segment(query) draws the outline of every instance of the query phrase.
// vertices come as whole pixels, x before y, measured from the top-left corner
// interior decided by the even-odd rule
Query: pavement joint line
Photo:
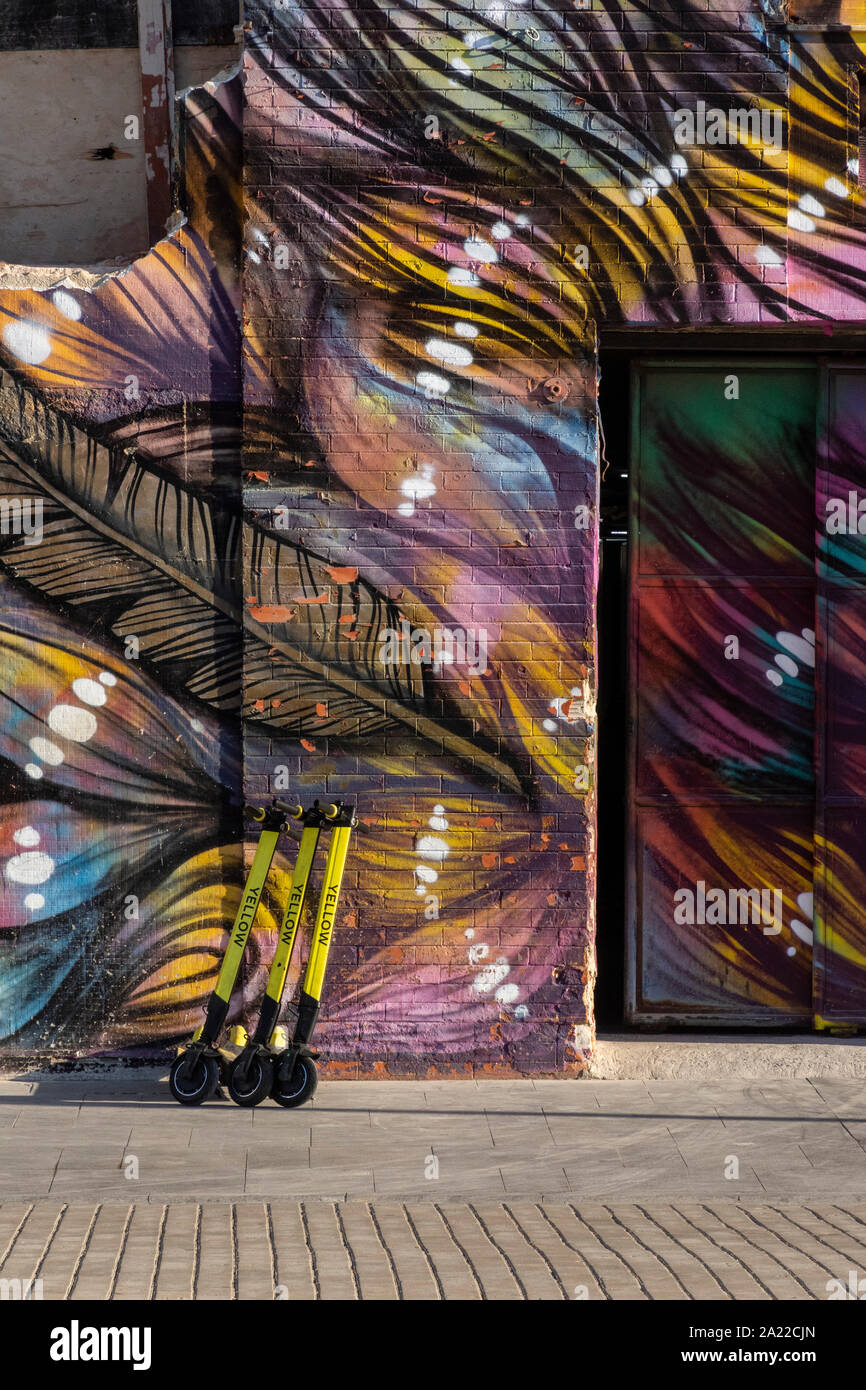
[[[525,1231],[514,1215],[507,1203],[503,1203],[503,1210],[515,1226],[521,1236],[535,1253],[544,1263],[563,1294],[563,1298],[567,1300],[567,1294],[565,1286],[555,1268],[544,1252],[531,1238]]]
[[[106,1296],[107,1301],[112,1300],[116,1289],[123,1257],[125,1253],[134,1212],[134,1206],[130,1204],[121,1235],[116,1258],[112,1271],[108,1292]]]
[[[511,1259],[491,1234],[486,1224],[473,1205],[468,1203],[468,1208],[480,1226],[484,1235],[501,1257],[508,1269],[523,1298],[528,1299],[528,1293]]]
[[[155,1297],[164,1246],[165,1232],[169,1208],[167,1203],[163,1203],[158,1231],[149,1286],[148,1299],[152,1299]]]
[[[771,1250],[767,1250],[743,1232],[732,1226],[709,1207],[704,1206],[704,1210],[715,1216],[717,1220],[736,1236],[761,1253],[767,1255],[790,1278],[802,1288],[808,1295],[810,1292],[808,1287],[798,1275],[789,1269],[787,1265]],[[748,1215],[744,1208],[743,1214]]]
[[[706,1262],[693,1250],[689,1250],[675,1234],[667,1230],[657,1217],[654,1217],[636,1202],[636,1208],[643,1216],[647,1222],[658,1227],[670,1240],[705,1269],[710,1278],[718,1285],[728,1299],[734,1299],[733,1295],[719,1275],[714,1272]]]
[[[631,1274],[635,1279],[646,1298],[650,1300],[651,1296],[639,1272],[622,1256],[599,1235],[588,1220],[580,1215],[573,1203],[567,1203],[568,1207],[579,1222],[587,1227],[597,1241],[606,1251],[614,1256]]]
[[[404,1201],[401,1206],[404,1219],[410,1230],[416,1244],[424,1257],[433,1280],[436,1286],[440,1300],[444,1300],[445,1296],[439,1275],[430,1257],[429,1251],[419,1235],[407,1207]]]
[[[629,1234],[643,1249],[660,1263],[690,1300],[693,1296],[676,1273],[662,1256],[645,1243],[635,1231],[625,1225],[615,1214],[609,1205],[605,1205],[604,1210],[609,1212],[614,1223]]]
[[[80,1270],[89,1247],[98,1217],[103,1207],[99,1203],[94,1209],[88,1229],[86,1233],[64,1294],[64,1299],[69,1300],[78,1280]]]

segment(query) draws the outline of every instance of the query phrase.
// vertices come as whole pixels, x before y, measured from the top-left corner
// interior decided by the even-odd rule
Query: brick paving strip
[[[866,1271],[866,1202],[816,1203],[672,1202],[598,1203],[507,1201],[450,1202],[328,1201],[70,1203],[43,1199],[0,1204],[0,1280],[41,1280],[43,1300],[590,1300],[826,1300],[830,1279],[848,1285],[850,1270]]]

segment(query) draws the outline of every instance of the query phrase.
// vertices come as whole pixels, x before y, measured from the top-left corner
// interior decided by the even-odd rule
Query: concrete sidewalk
[[[287,1112],[269,1102],[250,1112],[218,1099],[196,1110],[172,1102],[163,1072],[131,1069],[11,1076],[0,1081],[0,1279],[42,1278],[45,1298],[686,1298],[827,1298],[830,1280],[866,1279],[866,1084],[852,1079],[777,1081],[555,1081],[323,1082],[310,1106]]]

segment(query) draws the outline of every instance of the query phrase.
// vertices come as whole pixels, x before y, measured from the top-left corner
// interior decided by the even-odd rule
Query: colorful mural
[[[775,5],[575,4],[383,5],[249,3],[244,75],[183,102],[186,226],[100,290],[0,294],[0,496],[8,522],[0,536],[4,780],[0,1029],[5,1049],[145,1047],[170,1043],[196,1025],[242,873],[241,801],[288,790],[355,798],[362,816],[320,1029],[332,1070],[348,1074],[578,1071],[592,1046],[597,533],[596,325],[791,324],[864,318],[866,297],[851,74],[860,57],[854,38],[782,28]],[[732,860],[723,845],[710,863],[700,845],[759,791],[779,812],[728,831],[726,843],[774,880],[784,863],[784,932],[750,952],[738,937],[656,969],[660,998],[749,1000],[783,1018],[809,1012],[806,954],[788,933],[810,873],[809,696],[805,679],[745,699],[754,719],[718,732],[730,702],[706,677],[695,712],[671,697],[658,666],[647,674],[647,794],[683,802],[656,815],[648,842],[671,883],[685,870],[711,883]],[[748,499],[733,509],[718,495],[717,567],[761,581],[726,600],[718,589],[676,610],[675,588],[654,590],[654,652],[677,671],[719,623],[742,636],[749,682],[777,655],[772,632],[806,630],[811,513],[790,532],[766,527],[780,485],[756,465],[771,458],[794,491],[807,487],[797,462],[803,411],[795,389],[757,457],[720,442],[712,414],[703,414],[702,470],[742,465]],[[649,501],[645,554],[679,554],[682,575],[695,574],[707,517],[689,521],[695,446],[672,421],[663,487]],[[256,1004],[280,901],[284,859],[235,1012]],[[693,777],[720,800],[713,813],[684,806]],[[681,751],[693,739],[701,753],[689,771]]]
[[[635,862],[631,910],[637,931],[630,1006],[634,1017],[750,1022],[807,1020],[811,1017],[814,770],[815,585],[812,553],[818,383],[815,368],[801,363],[748,366],[712,361],[700,366],[663,362],[640,371],[636,414],[632,563],[633,824]]]

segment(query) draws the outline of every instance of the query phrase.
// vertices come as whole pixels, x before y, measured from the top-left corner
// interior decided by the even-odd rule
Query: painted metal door
[[[866,1024],[866,739],[866,363],[827,367],[822,376],[822,417],[817,488],[816,538],[818,597],[818,658],[815,989],[815,1012],[817,1025]]]
[[[630,924],[627,936],[627,1016],[634,1021],[741,1025],[800,1024],[812,1018],[811,914],[815,796],[814,761],[815,618],[814,515],[818,371],[813,363],[727,359],[648,363],[635,368],[632,461],[630,607]]]

